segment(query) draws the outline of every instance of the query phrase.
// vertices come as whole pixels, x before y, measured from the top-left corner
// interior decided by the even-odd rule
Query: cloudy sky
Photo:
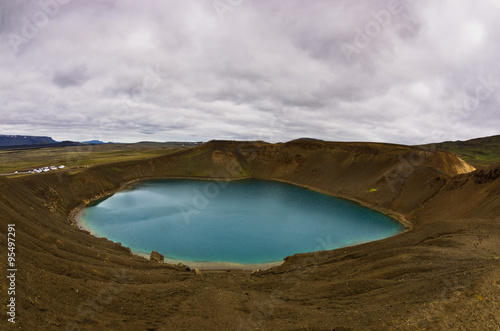
[[[469,1],[465,0],[421,1],[401,0],[363,1],[337,0],[187,0],[182,1],[90,0],[0,0],[0,134],[47,135],[57,140],[152,141],[194,141],[218,139],[285,141],[301,137],[310,137],[335,141],[373,141],[412,144],[479,137],[500,134],[500,2],[496,0]]]

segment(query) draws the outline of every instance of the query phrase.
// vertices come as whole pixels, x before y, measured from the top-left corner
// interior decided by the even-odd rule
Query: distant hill
[[[465,141],[447,141],[445,142],[420,145],[421,147],[444,150],[459,156],[465,161],[476,167],[482,168],[483,167],[487,167],[494,164],[500,163],[500,135],[490,136],[492,137],[477,138]]]
[[[25,150],[32,149],[30,150],[45,148],[67,147],[70,146],[85,146],[86,144],[81,143],[77,142],[67,141],[64,141],[60,142],[51,143],[43,144],[45,143],[33,144],[24,145],[4,146],[0,146],[0,150]]]
[[[88,141],[84,141],[81,143],[86,144],[93,144],[95,145],[100,144],[104,144],[104,142],[99,140],[92,140]]]
[[[32,136],[12,135],[0,135],[0,146],[16,146],[25,145],[44,144],[48,144],[55,143],[57,142],[50,137],[42,136]]]

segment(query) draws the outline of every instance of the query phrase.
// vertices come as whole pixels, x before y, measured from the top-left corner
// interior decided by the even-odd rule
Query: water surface
[[[403,231],[404,227],[394,219],[354,203],[281,182],[257,180],[246,180],[226,182],[180,179],[166,179],[141,182],[85,209],[82,215],[82,220],[86,227],[96,235],[106,237],[112,241],[119,242],[135,251],[148,254],[154,249],[169,258],[186,262],[229,262],[243,264],[256,264],[281,260],[287,256],[299,253],[333,249],[389,237]]]

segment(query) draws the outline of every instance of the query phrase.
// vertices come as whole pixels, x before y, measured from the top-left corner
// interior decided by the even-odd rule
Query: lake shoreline
[[[135,185],[145,181],[179,179],[227,182],[246,180],[251,179],[271,181],[279,182],[299,187],[340,199],[348,201],[369,209],[380,213],[391,218],[404,226],[405,230],[389,237],[393,237],[400,235],[412,229],[413,227],[412,223],[407,221],[401,214],[375,207],[355,199],[332,194],[331,192],[306,185],[297,184],[289,181],[277,179],[264,179],[249,177],[226,178],[194,177],[184,176],[180,177],[174,176],[166,177],[153,177],[139,178],[121,183],[118,188],[101,194],[83,202],[78,206],[72,210],[69,217],[74,225],[79,229],[97,238],[105,238],[111,242],[115,242],[94,232],[83,220],[83,216],[86,208],[99,201],[107,199],[117,193],[133,189]],[[192,269],[197,268],[201,270],[222,270],[226,269],[235,270],[255,270],[259,269],[263,270],[283,264],[286,257],[280,261],[247,264],[231,262],[204,262],[181,260],[165,256],[164,264],[169,264],[176,265],[180,263],[186,265]],[[134,255],[150,260],[150,254],[128,247]],[[366,243],[366,242],[353,243],[355,244],[332,249],[334,250]],[[375,239],[374,241],[383,240],[388,238]],[[308,254],[307,253],[296,253],[298,254]]]

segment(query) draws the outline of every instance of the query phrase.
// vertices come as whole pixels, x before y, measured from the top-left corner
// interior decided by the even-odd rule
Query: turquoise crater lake
[[[181,261],[187,264],[191,262],[216,262],[246,264],[258,264],[280,261],[287,256],[299,253],[328,250],[385,238],[402,232],[404,228],[400,223],[389,217],[351,202],[285,183],[252,179],[227,182],[183,179],[146,180],[133,185],[126,190],[93,204],[84,210],[80,217],[84,226],[97,236],[102,236],[129,247],[134,251],[148,254],[153,250],[161,253],[168,259]]]

